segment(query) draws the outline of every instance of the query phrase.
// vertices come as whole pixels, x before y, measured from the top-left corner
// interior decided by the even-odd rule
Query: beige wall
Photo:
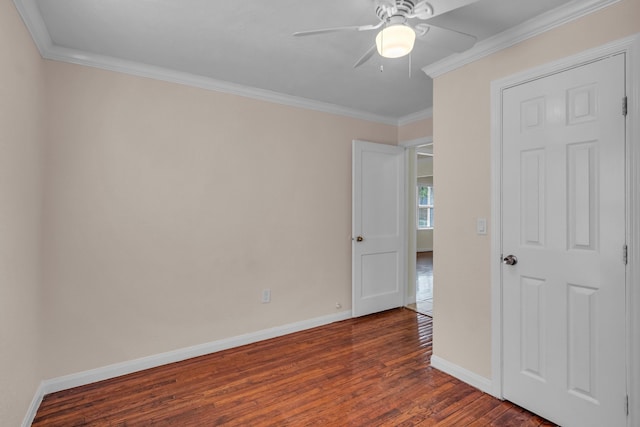
[[[433,134],[433,117],[423,119],[398,127],[397,138],[398,142],[404,142],[426,137],[431,137]]]
[[[490,157],[490,85],[491,81],[640,32],[640,0],[623,0],[605,9],[436,78],[434,82],[434,127],[435,153],[438,159],[434,169],[434,181],[437,188],[438,218],[434,245],[439,249],[434,261],[435,302],[434,325],[434,354],[461,367],[487,378],[491,378],[490,271],[490,237],[475,235],[475,222],[477,217],[491,218]],[[460,268],[459,259],[465,259],[464,268]],[[464,120],[465,126],[460,126],[460,120]]]
[[[41,187],[42,115],[44,84],[41,59],[11,1],[0,1],[0,121],[0,327],[0,426],[19,426],[42,378],[38,363],[39,338],[39,287],[40,275],[39,260]]]
[[[433,229],[428,229],[426,230],[418,230],[417,235],[417,240],[416,247],[418,252],[427,251],[433,251]]]
[[[434,158],[430,157],[420,156],[417,162],[417,178],[424,177],[433,177],[434,162]]]
[[[2,47],[0,117],[0,288],[0,425],[20,425],[40,380],[333,313],[337,301],[347,310],[351,303],[350,240],[351,206],[351,140],[360,139],[396,144],[398,128],[94,69],[42,60],[10,0],[0,2],[0,43]],[[272,288],[272,303],[260,304],[261,289]]]
[[[351,142],[354,138],[396,144],[397,128],[96,69],[46,61],[48,141],[45,196],[45,348],[49,358],[44,375],[49,378],[325,315],[335,313],[337,301],[347,310],[351,303]],[[261,289],[272,289],[272,303],[261,304]]]
[[[416,247],[418,252],[425,251],[433,251],[433,229],[428,229],[426,230],[418,230],[417,234],[417,238]]]

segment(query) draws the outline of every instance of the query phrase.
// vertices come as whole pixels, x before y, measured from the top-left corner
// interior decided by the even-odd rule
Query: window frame
[[[432,230],[434,227],[434,223],[433,219],[434,215],[433,184],[424,184],[418,183],[416,186],[416,224],[417,230]],[[431,193],[431,204],[421,205],[420,202],[420,191],[422,187],[429,188],[428,192]],[[420,226],[420,209],[426,209],[431,211],[431,215],[427,214],[427,226]],[[431,219],[429,222],[429,218]]]

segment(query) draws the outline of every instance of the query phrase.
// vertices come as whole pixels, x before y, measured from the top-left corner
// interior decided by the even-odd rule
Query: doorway
[[[412,206],[415,213],[415,223],[413,227],[415,235],[415,304],[410,304],[409,307],[422,314],[433,317],[433,254],[434,206],[433,163],[434,159],[433,152],[433,142],[415,148],[415,195]]]
[[[416,252],[416,296],[415,311],[428,316],[433,317],[433,251]]]

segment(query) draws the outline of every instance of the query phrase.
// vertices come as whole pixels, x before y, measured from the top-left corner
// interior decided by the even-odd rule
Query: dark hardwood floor
[[[433,281],[433,254],[432,250],[427,252],[420,252],[416,253],[416,302],[408,304],[406,307],[423,314],[433,317],[433,290],[434,286]]]
[[[519,426],[552,426],[548,422],[512,404],[495,399],[431,367],[432,318],[404,309],[398,309],[341,322],[108,380],[45,396],[34,421],[34,426],[219,426]]]
[[[416,269],[417,275],[423,275],[433,277],[433,251],[427,251],[425,252],[416,252]]]

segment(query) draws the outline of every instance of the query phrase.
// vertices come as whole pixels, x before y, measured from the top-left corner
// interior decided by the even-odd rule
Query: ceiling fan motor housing
[[[376,9],[376,14],[381,21],[387,23],[405,23],[409,18],[416,17],[421,19],[425,19],[432,15],[433,9],[426,1],[402,0],[396,0],[393,2],[388,2],[378,5]]]

